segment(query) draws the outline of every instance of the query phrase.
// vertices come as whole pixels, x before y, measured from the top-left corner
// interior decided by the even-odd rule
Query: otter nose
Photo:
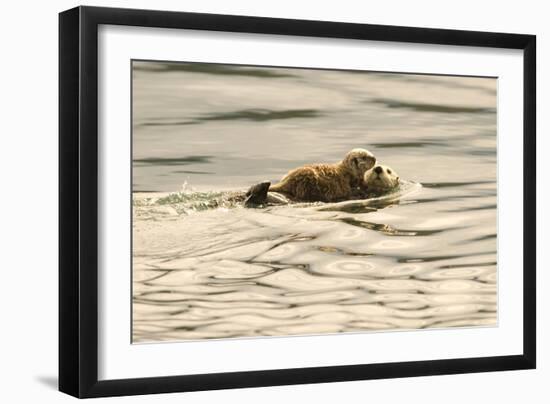
[[[374,168],[374,171],[378,174],[382,173],[383,170],[382,167],[378,166]]]

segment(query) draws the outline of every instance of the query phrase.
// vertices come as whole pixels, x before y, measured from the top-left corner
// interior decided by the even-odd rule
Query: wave
[[[221,209],[243,208],[242,203],[234,200],[232,196],[245,191],[209,191],[201,192],[190,190],[185,190],[169,194],[163,193],[153,193],[135,194],[133,198],[133,207],[145,209],[166,206],[173,207],[178,214],[188,214],[200,211],[223,208]],[[313,207],[320,211],[338,211],[350,213],[361,213],[378,210],[393,204],[399,203],[400,198],[413,192],[421,188],[421,184],[411,181],[401,180],[398,188],[386,194],[366,199],[344,201],[335,203],[312,202],[293,203],[289,205],[298,208]]]
[[[179,120],[152,122],[143,122],[140,126],[169,126],[192,125],[212,121],[245,121],[262,122],[276,120],[299,118],[315,118],[323,116],[320,111],[313,109],[272,110],[256,108],[257,109],[248,109],[233,111],[218,113],[212,113],[206,114],[185,120]]]
[[[263,78],[285,78],[296,77],[295,75],[279,72],[273,69],[261,68],[252,68],[235,65],[236,66],[229,65],[208,63],[156,62],[149,61],[145,62],[135,61],[133,69],[138,71],[166,73],[173,72],[183,72],[230,76],[243,76]]]
[[[367,102],[382,104],[389,108],[400,108],[411,109],[415,111],[422,112],[451,113],[461,113],[484,114],[496,114],[496,108],[479,107],[457,106],[436,104],[420,103],[402,101],[383,98],[378,98]]]

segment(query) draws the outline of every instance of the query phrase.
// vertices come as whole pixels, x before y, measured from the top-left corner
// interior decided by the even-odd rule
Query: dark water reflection
[[[133,266],[133,336],[135,342],[255,336],[270,336],[438,327],[496,325],[496,81],[491,79],[287,69],[195,64],[135,63],[134,70],[133,179],[134,183]],[[335,204],[303,204],[255,210],[226,205],[212,210],[210,202],[224,190],[245,188],[263,179],[276,180],[293,167],[310,162],[336,162],[352,147],[365,147],[407,180],[401,192],[373,201]]]
[[[145,122],[140,125],[145,126],[173,126],[199,124],[203,122],[214,121],[230,121],[234,120],[241,121],[254,121],[259,122],[282,119],[301,118],[313,118],[321,116],[320,111],[310,110],[284,110],[276,111],[253,109],[214,114],[214,113],[192,118],[190,121],[177,121]]]

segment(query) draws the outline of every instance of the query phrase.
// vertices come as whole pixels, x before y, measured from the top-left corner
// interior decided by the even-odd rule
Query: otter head
[[[357,179],[362,179],[365,173],[366,172],[373,167],[376,162],[376,159],[372,153],[365,149],[357,148],[347,153],[347,154],[342,162],[354,175]]]
[[[379,192],[383,192],[391,190],[399,185],[399,177],[397,173],[392,169],[390,167],[379,164],[376,165],[364,174],[364,186],[366,186],[367,191]]]

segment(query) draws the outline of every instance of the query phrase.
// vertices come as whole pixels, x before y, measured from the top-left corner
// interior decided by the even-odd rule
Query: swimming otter
[[[352,190],[348,197],[342,200],[349,200],[368,199],[382,195],[396,188],[399,184],[399,177],[396,171],[389,167],[381,164],[378,164],[364,173],[363,179],[362,183]],[[270,187],[270,182],[265,181],[251,187],[245,195],[240,197],[246,207],[254,207],[268,205],[275,205],[286,204],[294,202],[304,202],[303,200],[293,199],[279,193],[272,191],[273,187]]]
[[[317,164],[307,165],[291,170],[280,182],[269,187],[269,191],[279,193],[295,201],[310,202],[320,201],[325,202],[336,202],[350,198],[362,183],[365,172],[374,166],[376,159],[368,150],[358,148],[350,151],[341,162],[334,164]]]
[[[367,193],[381,194],[395,188],[399,185],[399,177],[396,171],[387,166],[380,164],[378,164],[364,174],[363,187]]]

